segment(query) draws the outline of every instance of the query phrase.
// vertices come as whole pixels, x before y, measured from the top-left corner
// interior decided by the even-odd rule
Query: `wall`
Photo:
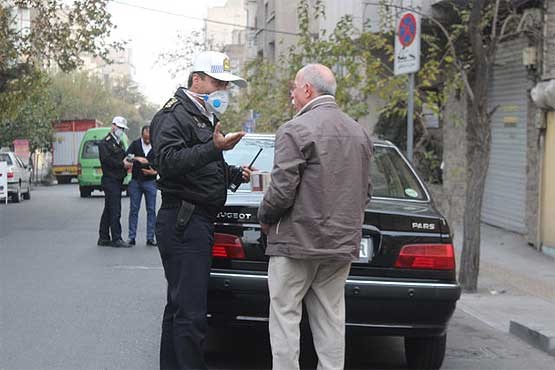
[[[555,0],[545,0],[546,11],[544,29],[545,38],[545,42],[543,50],[543,71],[542,80],[555,79]]]
[[[541,238],[545,247],[555,249],[555,229],[554,225],[555,215],[555,112],[551,110],[548,114],[543,167],[542,199],[541,230]]]

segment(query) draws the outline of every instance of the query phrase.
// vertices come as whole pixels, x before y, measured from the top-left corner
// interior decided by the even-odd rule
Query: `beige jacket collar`
[[[303,107],[297,113],[294,117],[295,118],[319,106],[332,103],[332,104],[336,105],[335,97],[331,95],[322,95],[315,98],[310,101]]]

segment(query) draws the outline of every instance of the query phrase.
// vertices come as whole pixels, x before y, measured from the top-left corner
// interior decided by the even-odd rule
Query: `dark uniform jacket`
[[[99,150],[99,154],[103,176],[109,177],[120,180],[123,180],[127,173],[127,171],[122,163],[126,155],[122,142],[118,143],[110,132],[98,145]]]
[[[213,141],[213,126],[209,119],[202,113],[186,94],[181,87],[175,94],[155,116],[152,121],[150,128],[151,142],[155,156],[154,164],[159,174],[158,187],[162,193],[163,203],[171,199],[184,200],[194,204],[211,215],[215,215],[225,203],[230,178],[234,178],[241,168],[226,165],[221,150],[217,149]]]
[[[132,154],[139,157],[145,157],[149,161],[149,165],[152,165],[154,162],[154,151],[152,148],[146,156],[143,150],[141,137],[131,143],[127,150],[127,154]],[[132,171],[132,179],[139,181],[149,181],[156,180],[156,175],[144,175],[141,169],[145,168],[139,161],[134,161]]]

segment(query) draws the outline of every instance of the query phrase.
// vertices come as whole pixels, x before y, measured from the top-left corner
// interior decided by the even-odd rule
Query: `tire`
[[[86,187],[81,187],[79,188],[80,192],[80,197],[82,198],[86,198],[91,196],[92,190]]]
[[[56,177],[58,184],[69,184],[71,181],[71,177],[69,176],[58,176]]]
[[[17,190],[18,191],[14,194],[12,194],[12,200],[14,203],[18,203],[21,202],[22,199],[21,186],[19,183]]]
[[[405,337],[405,355],[408,366],[412,369],[426,369],[435,370],[440,368],[444,359],[446,347],[446,334],[434,337]]]
[[[29,183],[28,187],[27,192],[23,194],[23,199],[28,200],[32,199],[31,198],[31,184]]]

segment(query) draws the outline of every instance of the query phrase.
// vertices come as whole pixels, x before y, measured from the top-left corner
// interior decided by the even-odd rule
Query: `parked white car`
[[[8,168],[7,176],[8,186],[8,194],[12,199],[13,202],[19,202],[23,199],[31,199],[31,167],[27,165],[13,152],[0,152],[0,161],[7,162]]]

